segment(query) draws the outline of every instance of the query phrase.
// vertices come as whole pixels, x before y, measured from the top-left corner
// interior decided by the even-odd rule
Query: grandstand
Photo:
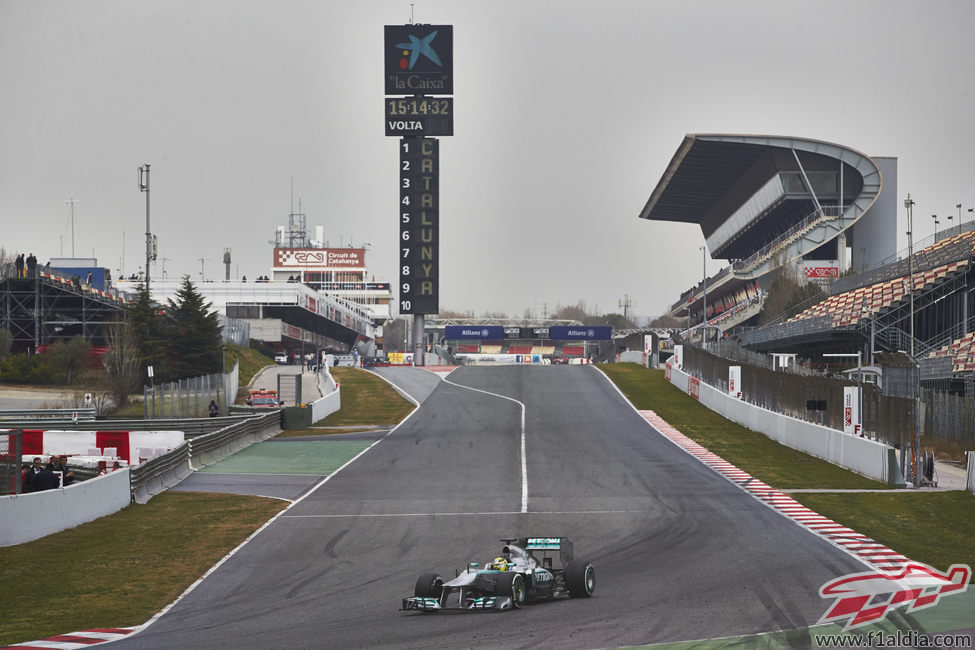
[[[836,281],[827,297],[803,308],[783,322],[742,332],[737,336],[743,345],[761,351],[795,352],[808,357],[824,349],[864,349],[866,353],[914,350],[924,384],[970,394],[975,361],[972,332],[975,322],[970,316],[973,307],[969,289],[975,260],[975,223],[967,223],[941,232],[934,242],[912,255]],[[911,342],[912,313],[914,338]]]
[[[121,315],[127,300],[126,294],[110,286],[102,288],[74,274],[47,266],[38,266],[33,278],[18,278],[13,263],[7,263],[0,268],[0,329],[7,329],[13,336],[11,351],[17,353],[42,351],[50,344],[80,335],[97,348],[105,347],[109,327],[122,319]]]
[[[727,259],[731,263],[714,276],[683,292],[668,314],[723,332],[754,322],[762,307],[768,278],[778,267],[789,266],[811,279],[833,280],[849,268],[873,268],[896,253],[896,159],[872,158],[843,145],[794,137],[723,134],[690,134],[685,137],[639,216],[652,221],[673,221],[699,224],[712,259]]]

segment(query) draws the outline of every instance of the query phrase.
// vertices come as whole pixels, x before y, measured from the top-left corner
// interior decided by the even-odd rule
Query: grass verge
[[[120,512],[26,544],[0,549],[0,646],[93,628],[140,625],[167,605],[227,553],[287,505],[285,501],[241,495],[168,492],[152,498],[146,505],[131,505]],[[119,531],[125,531],[124,543],[120,543]]]
[[[703,406],[696,400],[665,380],[663,370],[651,370],[634,363],[601,365],[600,369],[609,376],[637,408],[652,410],[681,432],[751,475],[778,489],[820,488],[833,489],[887,489],[889,485],[865,477],[779,443],[760,433],[752,431],[726,419]]]
[[[414,409],[414,405],[399,394],[385,381],[370,372],[361,369],[346,367],[335,367],[330,370],[333,377],[341,386],[341,409],[313,425],[317,427],[350,427],[343,430],[332,430],[317,428],[284,431],[278,437],[289,437],[353,432],[355,427],[374,425],[396,425]]]
[[[975,494],[963,491],[915,493],[806,493],[790,495],[797,501],[821,514],[856,530],[912,559],[923,562],[943,571],[952,564],[963,563],[975,568]]]
[[[741,469],[779,489],[800,488],[842,489],[883,488],[887,486],[786,447],[758,433],[750,431],[714,413],[666,381],[662,370],[650,370],[636,364],[607,364],[600,367],[638,409],[654,410],[675,428]],[[964,491],[908,493],[901,492],[881,493],[846,492],[792,494],[794,499],[822,515],[862,533],[912,559],[926,563],[940,570],[946,570],[951,564],[962,563],[975,567],[975,495]]]

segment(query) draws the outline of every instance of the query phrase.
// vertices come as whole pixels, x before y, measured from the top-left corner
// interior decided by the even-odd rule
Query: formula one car
[[[436,573],[425,573],[416,581],[414,597],[402,599],[402,609],[429,612],[448,610],[499,610],[518,609],[528,602],[566,596],[574,598],[587,598],[593,594],[595,586],[595,571],[591,562],[574,560],[572,543],[565,537],[527,537],[502,539],[505,544],[500,555],[480,570],[478,562],[470,562],[464,571],[455,571],[455,579],[446,581]],[[557,554],[559,567],[553,566]]]

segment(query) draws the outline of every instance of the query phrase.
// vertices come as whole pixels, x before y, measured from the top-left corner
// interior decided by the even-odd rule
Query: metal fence
[[[748,370],[742,372],[742,391],[744,400],[757,406],[839,430],[843,429],[843,388],[856,385],[853,381],[820,376],[812,376],[772,370],[719,357],[704,350],[684,344],[684,370],[712,386],[727,391],[730,365],[748,365]],[[914,400],[901,397],[884,396],[876,386],[868,384],[863,386],[863,412],[862,419],[865,435],[892,445],[898,445],[914,436]],[[811,411],[806,408],[811,400],[826,400],[826,411]]]
[[[19,494],[22,490],[21,482],[22,478],[22,430],[17,430],[0,431],[0,495]]]
[[[235,362],[234,367],[227,373],[217,373],[149,386],[144,386],[144,415],[145,419],[170,418],[200,418],[209,416],[208,408],[211,400],[216,402],[220,414],[226,414],[235,401],[238,388],[239,363]]]
[[[922,430],[937,436],[961,442],[975,443],[975,397],[969,394],[961,395],[926,389],[922,391],[923,417]]]

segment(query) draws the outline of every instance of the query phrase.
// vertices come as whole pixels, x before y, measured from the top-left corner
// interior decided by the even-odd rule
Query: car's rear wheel
[[[522,575],[517,573],[513,573],[509,576],[502,573],[497,582],[497,592],[498,596],[507,596],[511,598],[513,609],[521,608],[525,604],[527,597],[527,591],[524,579]]]
[[[589,597],[593,594],[595,586],[595,571],[592,563],[581,561],[572,561],[566,568],[566,583],[569,593],[572,598],[584,598]]]

